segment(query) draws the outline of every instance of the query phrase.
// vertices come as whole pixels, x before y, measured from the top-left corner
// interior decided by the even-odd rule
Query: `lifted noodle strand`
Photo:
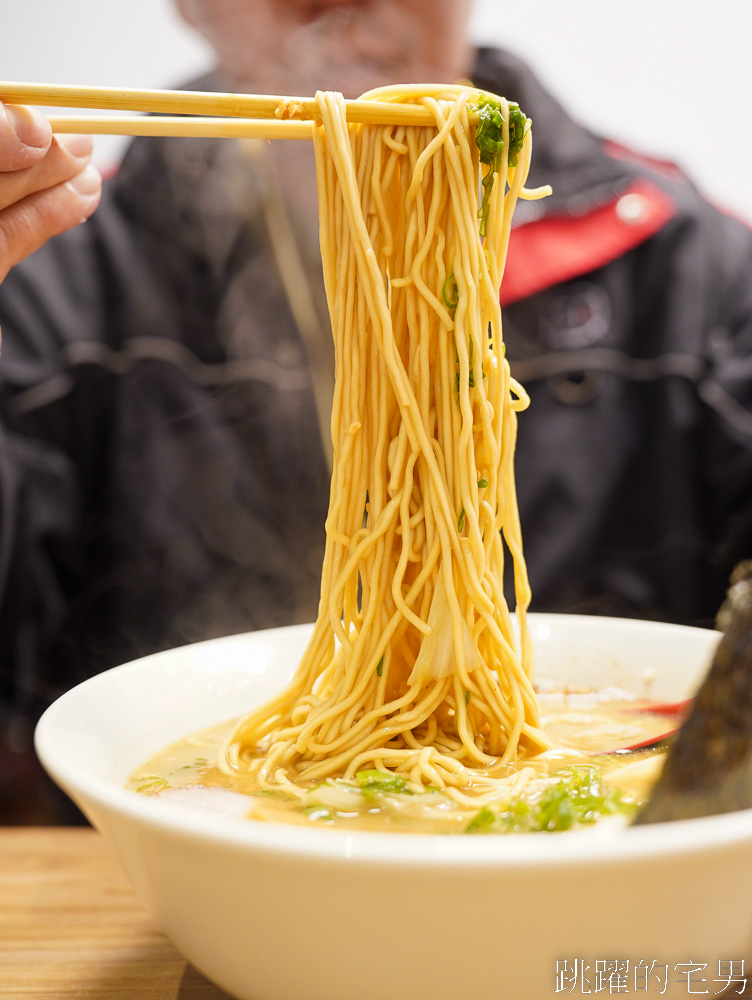
[[[548,745],[538,728],[538,706],[532,683],[525,612],[530,596],[523,556],[513,468],[517,413],[528,399],[511,377],[503,349],[498,295],[515,201],[523,194],[531,154],[529,133],[515,167],[508,166],[508,106],[502,100],[505,146],[491,198],[485,241],[478,229],[478,160],[467,112],[479,93],[468,87],[407,87],[371,92],[368,99],[411,101],[431,109],[437,128],[348,125],[341,95],[317,94],[321,123],[315,130],[322,261],[335,347],[336,381],[332,415],[333,473],[318,617],[306,652],[288,688],[238,723],[217,760],[224,771],[254,771],[262,787],[298,787],[330,777],[351,777],[367,766],[399,773],[412,781],[448,790],[459,801],[494,798],[510,781],[509,764]],[[520,637],[515,636],[503,593],[504,537],[513,562]]]

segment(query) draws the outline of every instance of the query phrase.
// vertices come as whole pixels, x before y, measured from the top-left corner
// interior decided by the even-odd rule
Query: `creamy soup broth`
[[[555,831],[590,825],[597,821],[626,822],[645,799],[662,766],[666,744],[626,750],[657,739],[676,725],[676,718],[652,704],[613,690],[605,692],[542,693],[540,697],[542,727],[551,741],[552,750],[513,764],[489,800],[487,787],[481,801],[474,801],[472,788],[457,791],[414,784],[387,772],[366,769],[346,780],[336,779],[295,788],[261,789],[253,774],[225,773],[216,766],[217,753],[235,724],[226,721],[180,740],[145,762],[131,777],[126,786],[139,793],[174,799],[201,808],[215,808],[257,820],[356,829],[451,833]]]

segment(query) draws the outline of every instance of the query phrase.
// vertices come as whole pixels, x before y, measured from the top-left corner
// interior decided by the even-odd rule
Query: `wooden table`
[[[173,947],[144,910],[100,834],[88,828],[32,828],[0,828],[0,998],[18,1000],[41,998],[88,1000],[228,1000],[230,995],[208,982]]]

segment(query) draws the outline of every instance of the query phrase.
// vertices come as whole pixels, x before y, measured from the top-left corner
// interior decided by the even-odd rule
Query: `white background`
[[[747,180],[752,162],[752,64],[749,39],[752,20],[751,0],[716,0],[704,5],[661,0],[631,0],[628,4],[601,0],[477,0],[472,23],[472,37],[487,44],[502,44],[526,58],[576,117],[602,133],[645,152],[678,161],[712,199],[752,221],[752,186]],[[147,87],[172,86],[209,67],[212,55],[201,39],[181,23],[167,0],[0,0],[0,79]],[[97,139],[97,162],[110,166],[120,153],[119,139]]]

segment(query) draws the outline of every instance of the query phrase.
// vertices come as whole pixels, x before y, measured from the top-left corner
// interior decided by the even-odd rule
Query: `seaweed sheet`
[[[636,825],[725,813],[752,807],[752,560],[739,565],[732,575],[727,598],[718,615],[717,624],[723,634],[710,669],[695,697],[692,709],[669,750],[664,769],[647,802],[634,821]]]

